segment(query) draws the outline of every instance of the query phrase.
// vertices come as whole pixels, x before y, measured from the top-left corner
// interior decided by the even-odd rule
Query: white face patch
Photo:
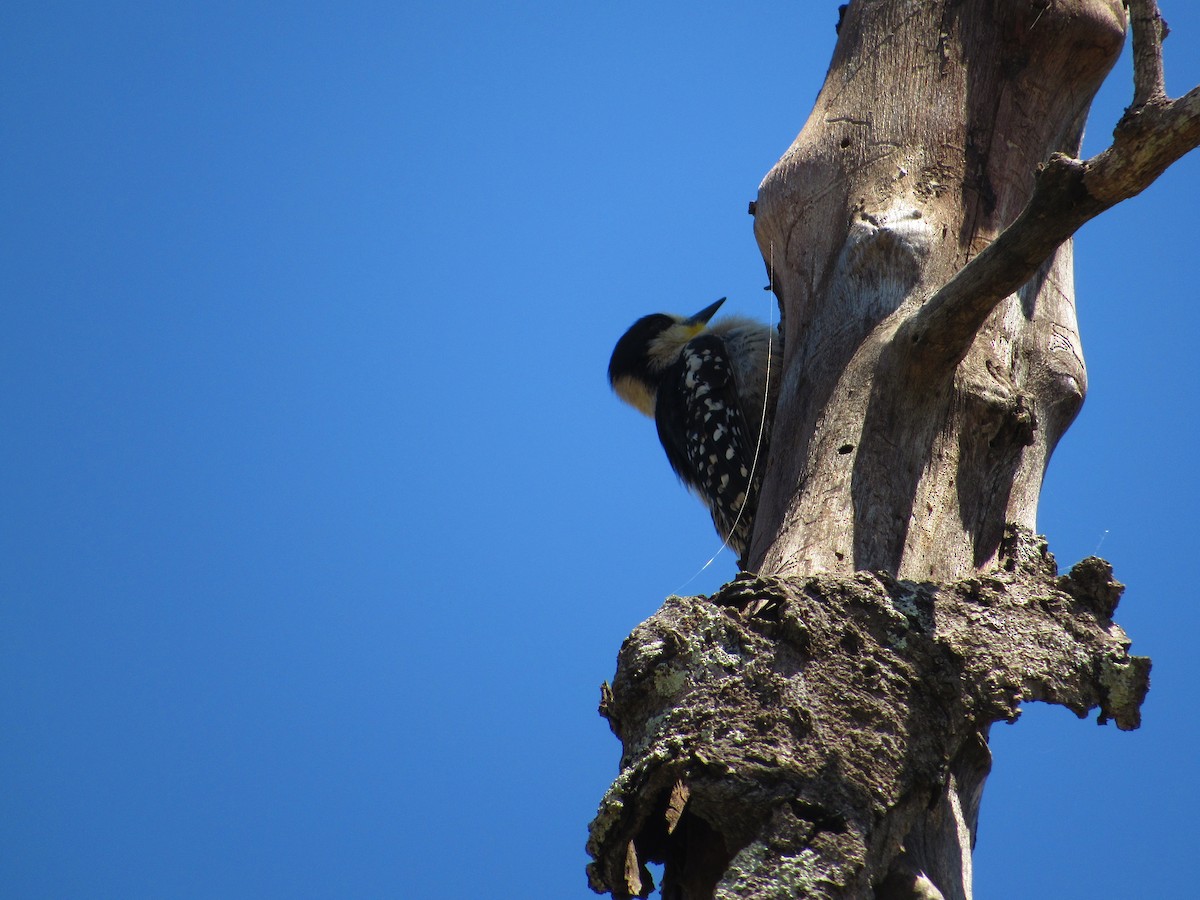
[[[681,322],[667,328],[658,336],[651,341],[648,350],[648,357],[652,370],[662,371],[677,360],[685,345],[705,329],[701,324],[688,324]],[[688,364],[693,370],[701,363],[697,360],[688,360]]]
[[[647,416],[653,418],[655,409],[655,396],[643,381],[631,377],[622,377],[617,379],[613,385],[614,390],[618,397]]]

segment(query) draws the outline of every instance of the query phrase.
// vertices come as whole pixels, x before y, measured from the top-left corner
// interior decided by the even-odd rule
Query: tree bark
[[[670,598],[659,613],[637,628],[621,648],[616,679],[600,707],[624,745],[620,776],[610,789],[591,828],[591,885],[618,898],[647,896],[652,884],[645,860],[666,861],[663,898],[970,897],[970,854],[984,781],[991,765],[986,740],[990,723],[1016,719],[1021,701],[1059,702],[1082,716],[1094,708],[1123,729],[1136,728],[1150,661],[1127,655],[1129,640],[1110,619],[1121,590],[1103,560],[1087,559],[1061,579],[1043,541],[1011,529],[997,570],[950,585],[916,584],[878,572],[784,578],[743,575],[712,597]]]
[[[1053,701],[1132,729],[1148,684],[1149,660],[1127,655],[1129,641],[1111,619],[1121,589],[1102,560],[1084,560],[1062,579],[1036,529],[1037,502],[1050,454],[1084,402],[1086,379],[1075,314],[1070,237],[1086,220],[1141,190],[1200,139],[1200,89],[1172,102],[1163,93],[1161,41],[1166,31],[1153,0],[1133,0],[1135,97],[1108,150],[1091,160],[1077,160],[1086,110],[1124,43],[1126,20],[1121,0],[856,0],[847,8],[829,72],[809,122],[763,182],[754,206],[756,235],[780,304],[785,369],[749,562],[757,576],[743,575],[712,598],[673,598],[627,639],[601,707],[623,744],[622,769],[591,828],[591,886],[619,898],[649,894],[648,860],[664,861],[664,898],[870,897],[971,897],[970,854],[989,757],[990,723],[1014,719],[1023,700]]]
[[[1079,410],[1087,387],[1074,306],[1070,245],[1042,254],[1037,266],[1010,288],[966,310],[955,304],[915,341],[902,339],[932,313],[923,307],[1016,218],[1033,194],[1033,172],[1054,153],[1077,154],[1088,105],[1123,45],[1124,17],[1119,0],[1073,0],[1053,4],[986,0],[966,3],[857,2],[849,5],[829,75],[806,127],[761,185],[755,225],[763,255],[778,260],[772,278],[783,309],[785,374],[770,457],[750,560],[754,569],[771,572],[885,570],[906,577],[947,581],[993,565],[1006,521],[1035,530],[1037,499],[1048,456]],[[810,223],[850,222],[849,232]]]

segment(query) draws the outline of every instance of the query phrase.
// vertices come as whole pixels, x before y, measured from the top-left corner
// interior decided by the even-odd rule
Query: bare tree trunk
[[[1200,142],[1200,90],[1172,102],[1162,92],[1160,20],[1154,0],[1134,0],[1135,98],[1108,151],[1089,161],[1076,160],[1089,103],[1122,48],[1127,23],[1121,0],[856,0],[847,9],[830,70],[809,122],[760,187],[754,227],[781,309],[785,372],[749,561],[759,576],[743,575],[712,598],[674,598],[628,638],[601,708],[624,744],[621,771],[592,826],[592,887],[619,897],[646,896],[651,886],[645,860],[665,860],[663,895],[670,898],[899,897],[969,898],[971,846],[990,758],[986,741],[990,723],[1014,718],[1021,700],[1046,700],[1134,729],[1148,682],[1149,660],[1127,656],[1129,641],[1111,619],[1121,589],[1102,560],[1084,560],[1062,579],[1036,529],[1037,502],[1047,461],[1084,400],[1086,378],[1075,315],[1070,236],[1086,220],[1145,187],[1175,159]]]

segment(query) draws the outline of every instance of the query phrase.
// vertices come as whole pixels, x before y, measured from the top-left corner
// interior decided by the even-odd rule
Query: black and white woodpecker
[[[690,317],[656,313],[637,320],[617,342],[608,369],[609,382],[619,397],[655,421],[659,438],[674,472],[707,505],[718,533],[738,555],[742,565],[752,532],[779,380],[780,350],[778,336],[768,325],[732,315],[709,324],[725,297]]]

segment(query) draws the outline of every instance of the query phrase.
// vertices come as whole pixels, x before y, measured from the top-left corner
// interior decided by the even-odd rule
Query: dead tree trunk
[[[1123,45],[1127,21],[1121,0],[854,0],[847,9],[829,73],[807,125],[762,183],[754,209],[756,234],[780,304],[785,371],[749,562],[758,576],[743,575],[712,598],[674,598],[627,639],[601,708],[623,743],[622,769],[591,827],[591,886],[616,897],[646,896],[652,887],[645,861],[665,861],[663,895],[668,898],[971,897],[970,854],[989,759],[989,724],[1016,716],[1019,702],[1044,699],[1134,729],[1148,684],[1149,660],[1127,655],[1129,641],[1111,619],[1121,589],[1106,563],[1092,558],[1060,578],[1044,543],[1035,537],[1038,495],[1049,456],[1084,401],[1086,378],[1075,317],[1070,236],[1083,222],[1148,185],[1169,163],[1200,142],[1200,89],[1172,102],[1162,93],[1161,21],[1154,0],[1133,0],[1135,100],[1106,152],[1089,161],[1076,160],[1088,106]]]

